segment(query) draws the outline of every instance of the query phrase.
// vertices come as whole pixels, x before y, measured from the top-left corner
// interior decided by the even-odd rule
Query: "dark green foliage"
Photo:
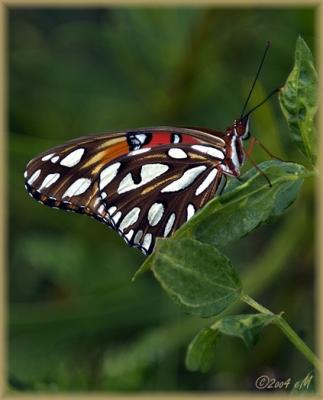
[[[224,317],[215,322],[211,327],[202,329],[196,336],[188,347],[186,358],[186,364],[189,369],[193,371],[199,370],[202,372],[207,372],[216,360],[216,353],[214,348],[216,345],[221,335],[226,335],[241,338],[249,349],[256,343],[263,328],[274,320],[276,316],[272,315],[258,314],[244,314]]]
[[[221,254],[216,248],[191,239],[174,239],[164,240],[160,239],[158,243],[153,259],[152,272],[165,291],[189,313],[203,317],[209,317],[218,314],[239,298],[241,288],[241,284],[240,280],[232,266],[230,260]]]
[[[315,116],[318,106],[317,102],[318,82],[317,75],[312,54],[308,46],[300,36],[297,40],[295,55],[295,62],[294,67],[280,93],[279,99],[282,109],[287,121],[292,138],[299,148],[305,155],[309,159],[312,164],[315,164],[317,149],[316,129],[314,123]]]

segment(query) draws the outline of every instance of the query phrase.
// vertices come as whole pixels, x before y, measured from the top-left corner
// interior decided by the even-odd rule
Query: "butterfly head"
[[[239,137],[244,140],[250,139],[249,138],[251,134],[249,128],[249,123],[250,117],[247,113],[247,115],[241,118],[234,121],[233,127],[233,131],[234,135]]]

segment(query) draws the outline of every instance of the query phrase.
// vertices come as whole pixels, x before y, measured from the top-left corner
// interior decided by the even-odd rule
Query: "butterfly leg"
[[[246,158],[248,159],[259,173],[264,176],[264,177],[267,181],[269,185],[269,187],[272,187],[271,181],[270,180],[266,174],[261,170],[257,164],[250,156],[249,151],[245,151]],[[256,140],[254,144],[253,142],[252,149],[256,142]]]
[[[260,140],[253,136],[250,141],[250,144],[247,151],[245,153],[248,159],[249,159],[251,154],[252,154],[254,147],[255,144],[257,144],[268,154],[271,159],[276,159],[280,161],[285,161],[271,153],[263,144]]]

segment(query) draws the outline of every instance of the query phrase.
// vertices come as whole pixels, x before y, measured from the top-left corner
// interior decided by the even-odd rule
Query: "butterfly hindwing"
[[[160,146],[144,152],[135,152],[117,159],[102,170],[103,179],[100,183],[102,200],[107,214],[105,217],[111,226],[121,234],[129,245],[140,248],[145,254],[150,253],[153,249],[156,237],[167,237],[189,219],[213,197],[216,192],[225,182],[225,176],[222,172],[221,165],[221,160],[196,150],[189,145],[170,145]]]

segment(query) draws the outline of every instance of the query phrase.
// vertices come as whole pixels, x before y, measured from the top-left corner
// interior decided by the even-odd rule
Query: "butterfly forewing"
[[[28,164],[25,174],[26,187],[32,197],[49,206],[88,214],[111,226],[121,234],[129,245],[140,248],[145,254],[150,253],[153,249],[156,237],[167,237],[184,223],[216,193],[225,181],[221,166],[226,152],[220,138],[215,140],[213,146],[202,141],[203,132],[190,131],[184,128],[177,131],[168,131],[161,127],[159,130],[152,132],[148,129],[126,133],[82,138],[54,148],[40,155]]]

